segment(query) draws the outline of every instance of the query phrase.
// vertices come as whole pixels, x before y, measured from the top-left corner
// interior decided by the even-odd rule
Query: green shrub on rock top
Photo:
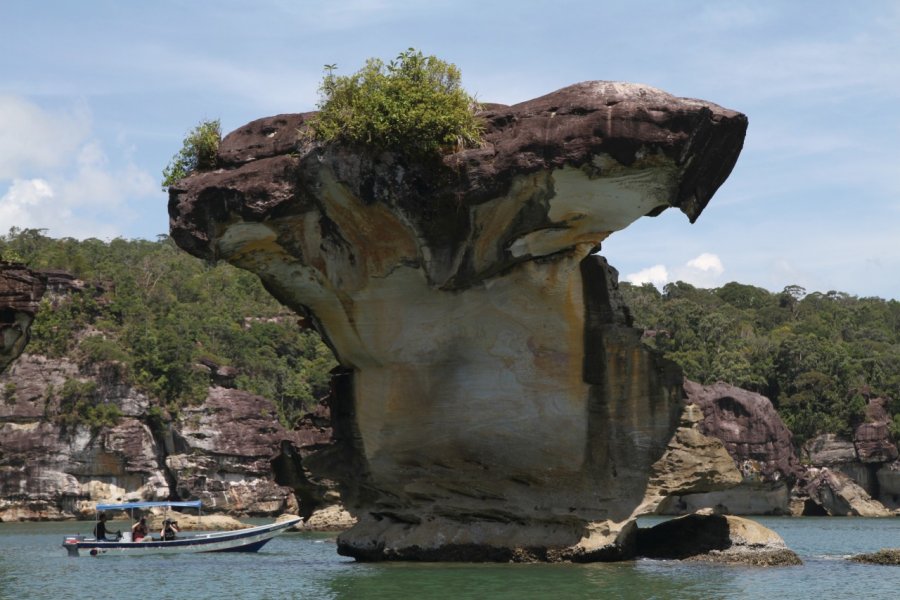
[[[183,142],[183,147],[171,160],[163,171],[162,189],[165,190],[194,171],[214,169],[216,165],[216,156],[221,138],[221,132],[220,119],[202,121],[188,133]]]
[[[361,70],[350,76],[337,76],[333,64],[325,67],[326,72],[320,87],[319,113],[310,125],[312,137],[321,141],[338,141],[412,156],[476,146],[481,142],[482,126],[475,114],[476,102],[461,86],[459,69],[454,65],[411,48],[386,64],[378,59],[369,59]]]

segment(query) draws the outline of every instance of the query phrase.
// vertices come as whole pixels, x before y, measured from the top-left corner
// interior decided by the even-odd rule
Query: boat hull
[[[200,534],[168,541],[159,540],[134,542],[128,541],[98,541],[94,539],[77,536],[67,537],[62,545],[70,556],[131,555],[170,554],[212,552],[256,552],[274,537],[300,522],[300,517],[276,523],[234,531]]]

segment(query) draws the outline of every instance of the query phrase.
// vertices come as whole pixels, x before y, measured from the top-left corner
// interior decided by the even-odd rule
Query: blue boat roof
[[[198,500],[194,501],[147,501],[112,504],[98,504],[95,509],[99,511],[112,510],[121,510],[149,508],[156,507],[183,507],[200,508],[202,503]]]

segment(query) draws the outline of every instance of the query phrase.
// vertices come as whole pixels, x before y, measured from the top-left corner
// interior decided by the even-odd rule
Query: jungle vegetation
[[[205,363],[236,368],[235,387],[273,399],[284,425],[290,425],[329,392],[329,371],[337,364],[317,333],[301,327],[296,315],[269,296],[256,276],[225,264],[212,266],[181,251],[167,235],[156,241],[114,239],[108,243],[95,239],[49,238],[42,230],[14,228],[0,238],[0,258],[15,258],[35,270],[64,270],[85,283],[82,291],[63,294],[47,291],[32,327],[27,353],[71,358],[84,368],[99,363],[117,364],[122,380],[146,392],[160,407],[176,413],[182,405],[203,401],[211,378]],[[90,385],[71,380],[59,390],[60,410],[54,418],[62,424],[82,423],[97,427],[116,421],[115,409],[102,405]]]
[[[689,379],[706,384],[722,381],[759,393],[770,398],[799,445],[820,433],[837,433],[849,439],[855,426],[862,422],[867,398],[881,396],[892,399],[893,434],[900,437],[900,301],[875,298],[861,298],[837,291],[807,293],[802,287],[791,285],[776,293],[758,287],[732,282],[715,289],[700,289],[683,282],[667,284],[661,292],[650,284],[639,286],[622,283],[619,287],[635,319],[635,326],[645,329],[644,340],[680,365]]]

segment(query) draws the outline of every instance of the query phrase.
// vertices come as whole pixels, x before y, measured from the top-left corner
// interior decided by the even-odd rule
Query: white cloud
[[[710,253],[703,253],[690,260],[684,265],[674,270],[673,279],[677,281],[683,281],[697,287],[706,288],[718,287],[721,283],[721,276],[725,270],[723,264],[717,255]]]
[[[24,178],[13,178],[6,191],[0,198],[0,233],[6,233],[11,227],[45,229],[54,237],[109,238],[124,235],[127,224],[135,219],[134,212],[127,202],[159,195],[158,186],[153,177],[130,162],[120,168],[112,166],[101,145],[93,139],[70,151],[68,155],[58,157],[59,165],[54,167],[44,165],[42,177]]]
[[[724,270],[723,264],[717,255],[709,253],[704,253],[687,262],[686,266],[701,272],[716,276],[721,275]]]
[[[74,237],[83,239],[88,237],[111,238],[120,235],[116,225],[98,222],[94,214],[83,211],[77,204],[73,204],[58,195],[50,183],[42,179],[15,180],[6,193],[0,199],[0,232],[5,233],[13,226],[20,228],[46,229],[53,237]]]
[[[707,288],[718,287],[721,283],[721,276],[725,271],[722,261],[717,255],[710,253],[702,253],[681,266],[670,271],[665,265],[659,264],[641,270],[637,272],[626,275],[625,279],[635,285],[641,285],[645,283],[651,283],[659,288],[672,281],[682,281],[698,287]]]
[[[77,154],[78,169],[74,178],[60,183],[60,196],[64,198],[66,203],[83,207],[101,208],[107,211],[113,212],[120,209],[128,199],[137,196],[148,196],[158,190],[158,185],[148,173],[130,164],[120,169],[111,169],[106,156],[97,142],[92,141],[82,147]]]
[[[90,128],[90,119],[86,109],[80,108],[70,111],[50,112],[15,96],[0,95],[0,181],[25,177],[37,170],[59,167],[64,164],[88,135]]]
[[[666,284],[669,280],[668,272],[665,266],[660,264],[642,270],[625,276],[626,280],[635,285],[642,285],[646,283],[651,283],[660,288]]]
[[[32,220],[32,215],[43,212],[52,201],[53,191],[49,183],[41,179],[15,180],[6,193],[0,199],[0,223],[23,228],[32,228],[36,225]],[[1,233],[6,233],[4,229]]]

